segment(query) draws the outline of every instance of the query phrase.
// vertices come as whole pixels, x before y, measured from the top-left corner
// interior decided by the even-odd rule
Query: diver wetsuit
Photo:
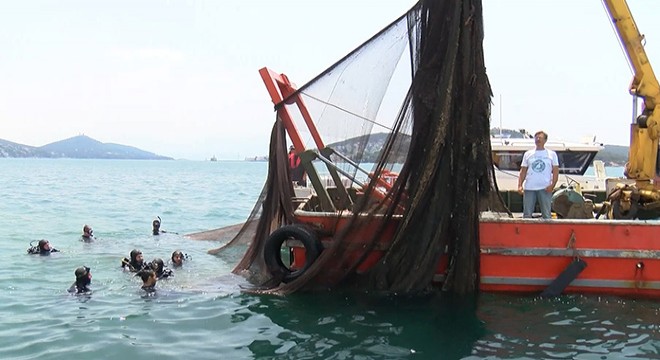
[[[137,272],[143,270],[149,266],[142,260],[138,260],[138,256],[142,255],[142,251],[135,249],[130,252],[130,259],[126,258],[122,258],[122,268],[126,269],[132,272]]]
[[[71,286],[67,291],[71,293],[81,294],[91,292],[91,290],[88,286],[91,282],[91,276],[89,267],[84,266],[76,269],[74,273],[76,277],[76,280]]]

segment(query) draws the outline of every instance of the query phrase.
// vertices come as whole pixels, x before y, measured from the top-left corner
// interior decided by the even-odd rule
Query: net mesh
[[[233,271],[245,276],[256,287],[252,290],[284,294],[296,291],[353,287],[364,290],[392,292],[418,292],[428,290],[435,280],[442,280],[443,289],[460,294],[477,291],[479,278],[479,210],[503,208],[494,179],[489,132],[490,100],[492,95],[484,64],[482,7],[480,0],[422,0],[402,16],[315,78],[276,104],[277,115],[271,133],[268,176],[264,189],[246,223],[226,246],[209,251],[225,256],[233,249],[246,250]],[[302,224],[322,241],[324,249],[316,260],[296,279],[284,283],[281,274],[264,262],[264,247],[274,230],[289,224]],[[334,182],[335,188],[347,189],[348,197],[331,194],[332,210],[311,200],[315,195],[297,202],[287,163],[287,131],[298,132],[305,149],[297,149],[310,176],[340,174],[341,183]],[[303,103],[319,135],[315,137],[299,107]],[[292,120],[289,126],[282,114],[285,107]],[[332,186],[321,189],[315,186],[316,193],[331,190]],[[323,226],[313,220],[321,213]]]

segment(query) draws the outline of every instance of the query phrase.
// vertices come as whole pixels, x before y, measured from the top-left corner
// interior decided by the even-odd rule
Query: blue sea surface
[[[214,242],[194,241],[179,235],[240,223],[249,215],[266,179],[267,162],[226,162],[29,159],[0,159],[0,264],[0,359],[461,359],[621,359],[660,358],[659,307],[658,301],[590,296],[563,296],[552,300],[535,297],[483,294],[473,299],[457,299],[444,296],[415,297],[360,295],[340,293],[303,294],[281,297],[241,293],[242,279],[230,273],[236,259],[208,255],[206,251],[219,245]],[[120,260],[135,248],[142,250],[148,262],[157,257],[167,260],[175,249],[180,249],[191,257],[172,279],[159,281],[155,295],[146,296],[140,289],[141,281],[120,269]],[[74,280],[74,270],[81,265],[91,266],[93,294],[86,296],[71,296],[66,290]],[[46,238],[61,251],[50,256],[26,255],[30,241]],[[79,240],[83,224],[91,224],[98,239],[90,244]],[[151,236],[151,221],[160,215],[165,235]]]
[[[607,167],[605,168],[607,177],[617,178],[618,177],[623,177],[625,168],[623,167]],[[590,176],[594,176],[595,174],[595,170],[593,167],[589,167],[585,173],[585,175]]]

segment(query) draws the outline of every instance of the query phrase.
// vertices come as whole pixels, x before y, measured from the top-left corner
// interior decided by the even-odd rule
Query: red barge
[[[607,205],[596,206],[595,213],[602,209],[599,215],[584,219],[559,218],[550,220],[530,219],[485,212],[481,214],[479,227],[480,239],[480,290],[498,292],[539,293],[555,282],[566,282],[559,289],[567,293],[602,294],[636,297],[660,298],[660,223],[654,220],[636,220],[637,210],[652,210],[658,207],[658,191],[654,175],[644,175],[650,160],[655,172],[658,144],[657,124],[650,122],[655,116],[655,101],[660,99],[658,83],[647,61],[642,63],[639,58],[647,59],[641,44],[642,37],[638,32],[625,1],[605,1],[636,73],[630,92],[645,99],[645,111],[632,126],[630,173],[636,176],[631,179],[617,180],[626,184],[611,186]],[[337,204],[342,201],[354,201],[361,196],[360,187],[344,187],[341,176],[336,169],[328,166],[334,185],[323,184],[310,159],[318,160],[325,147],[302,97],[295,96],[296,89],[285,76],[263,67],[260,73],[296,150],[308,165],[307,169],[314,191],[307,196],[293,198],[295,223],[311,229],[316,233],[314,241],[324,248],[330,247],[334,235],[345,227],[353,214]],[[278,258],[266,260],[284,267],[292,275],[307,269],[321,250],[308,239],[299,239],[294,232],[279,238],[274,245]],[[357,268],[358,273],[367,271],[379,261],[387,244],[392,239],[400,218],[395,215],[390,221],[379,241]],[[359,257],[365,242],[381,224],[378,215],[364,222],[363,226],[344,237],[346,246],[356,249],[355,256]],[[301,115],[318,150],[307,150],[292,117],[293,110]],[[444,255],[433,278],[434,282],[442,283],[448,265]],[[382,191],[386,192],[392,179],[382,179]],[[642,84],[657,91],[651,94],[644,93]],[[650,146],[652,155],[638,159]],[[313,152],[316,156],[303,156]]]

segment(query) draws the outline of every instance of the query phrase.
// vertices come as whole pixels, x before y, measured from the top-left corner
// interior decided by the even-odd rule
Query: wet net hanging
[[[417,292],[429,290],[441,260],[445,262],[443,289],[461,294],[477,290],[479,267],[479,214],[481,209],[503,206],[497,201],[489,136],[489,123],[491,91],[484,64],[482,8],[480,0],[422,0],[405,14],[315,78],[291,94],[283,94],[285,100],[275,105],[277,115],[270,140],[269,169],[265,187],[246,223],[226,246],[210,251],[224,256],[238,249],[245,253],[233,272],[246,276],[258,291],[284,293],[341,287],[390,292]],[[294,207],[298,207],[288,168],[288,134],[281,116],[283,107],[287,107],[305,148],[296,148],[311,174],[341,174],[341,187],[348,189],[349,198],[331,197],[333,209],[321,211],[335,226],[329,229],[307,223],[307,229],[323,240],[324,249],[310,267],[295,280],[286,282],[264,262],[264,246],[271,233],[284,225],[300,223],[301,219]],[[303,102],[322,141],[315,139],[296,104],[296,98]],[[387,187],[383,185],[383,179],[393,173],[398,174]],[[366,270],[363,265],[376,254],[378,261]],[[307,204],[306,211],[322,208],[323,204]]]

